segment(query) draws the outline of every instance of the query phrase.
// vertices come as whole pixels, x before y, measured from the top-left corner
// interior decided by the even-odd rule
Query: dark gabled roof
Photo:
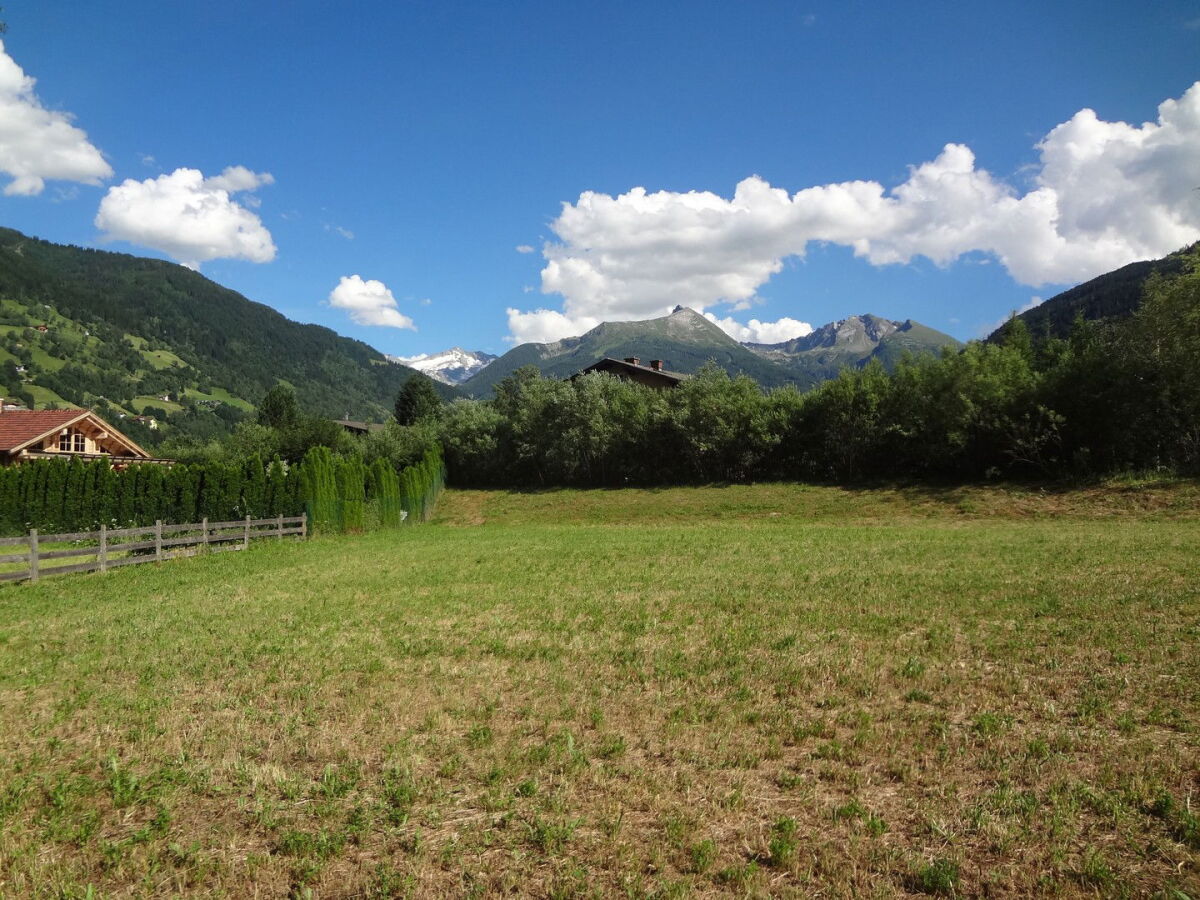
[[[383,429],[385,425],[376,423],[369,423],[342,419],[344,420],[334,420],[336,424],[341,426],[348,431],[365,434]]]
[[[579,375],[594,371],[610,371],[614,369],[643,373],[660,377],[669,382],[678,383],[689,378],[687,374],[670,371],[663,369],[655,369],[649,366],[631,363],[624,360],[606,357],[582,370]]]

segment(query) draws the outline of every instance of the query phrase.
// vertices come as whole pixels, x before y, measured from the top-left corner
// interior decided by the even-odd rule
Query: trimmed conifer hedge
[[[140,464],[116,471],[105,458],[86,462],[79,459],[39,460],[0,469],[0,532],[17,535],[35,527],[44,533],[97,530],[101,524],[111,527],[133,527],[153,524],[157,520],[172,523],[196,522],[206,517],[212,521],[297,515],[306,507],[295,468],[290,473],[278,457],[266,468],[256,456],[243,464],[174,465]]]
[[[367,468],[358,457],[338,458],[325,446],[311,449],[299,466],[288,467],[277,457],[266,467],[258,456],[239,464],[216,462],[199,465],[136,464],[116,471],[106,459],[85,462],[79,459],[38,460],[0,469],[0,533],[21,534],[34,527],[45,533],[97,530],[101,524],[114,528],[150,525],[157,521],[183,523],[298,515],[305,511],[315,532],[355,532],[427,521],[446,476],[440,453],[429,450],[420,462],[397,473],[382,459]]]
[[[328,448],[316,447],[309,451],[300,467],[301,490],[311,526],[315,532],[358,532],[378,527],[395,527],[404,522],[411,524],[427,521],[445,482],[445,470],[440,451],[428,450],[420,462],[404,469],[398,475],[384,460],[377,460],[369,469],[356,457],[337,459]]]

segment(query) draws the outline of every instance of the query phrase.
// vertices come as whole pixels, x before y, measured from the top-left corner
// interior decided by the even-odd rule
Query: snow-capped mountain
[[[422,372],[432,378],[450,385],[457,385],[481,370],[498,357],[481,351],[469,351],[456,347],[448,350],[432,354],[423,354],[411,357],[386,356],[392,362],[402,364]]]

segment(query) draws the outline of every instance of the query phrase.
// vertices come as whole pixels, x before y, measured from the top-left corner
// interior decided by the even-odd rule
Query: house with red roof
[[[89,410],[79,409],[53,410],[6,409],[0,402],[0,464],[9,465],[29,460],[79,457],[84,459],[111,458],[114,464],[141,461],[166,462],[152,458],[148,452]]]

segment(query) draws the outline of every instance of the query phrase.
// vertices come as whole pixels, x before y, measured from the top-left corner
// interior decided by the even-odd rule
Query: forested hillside
[[[1019,315],[1037,340],[1047,337],[1064,338],[1068,336],[1077,317],[1087,320],[1116,319],[1132,316],[1141,303],[1146,283],[1154,274],[1166,277],[1178,275],[1187,269],[1189,258],[1200,245],[1195,244],[1156,260],[1135,262],[1100,276],[1061,293]],[[1001,336],[1002,329],[997,329],[988,340],[996,340]]]
[[[398,390],[414,371],[389,361],[372,347],[316,325],[301,324],[177,264],[123,254],[54,244],[0,228],[0,356],[7,394],[43,405],[54,402],[93,406],[106,403],[132,414],[149,407],[175,414],[196,406],[232,421],[253,407],[278,380],[292,385],[302,409],[324,416],[383,420],[389,413]],[[443,396],[453,396],[453,388],[443,387]]]

